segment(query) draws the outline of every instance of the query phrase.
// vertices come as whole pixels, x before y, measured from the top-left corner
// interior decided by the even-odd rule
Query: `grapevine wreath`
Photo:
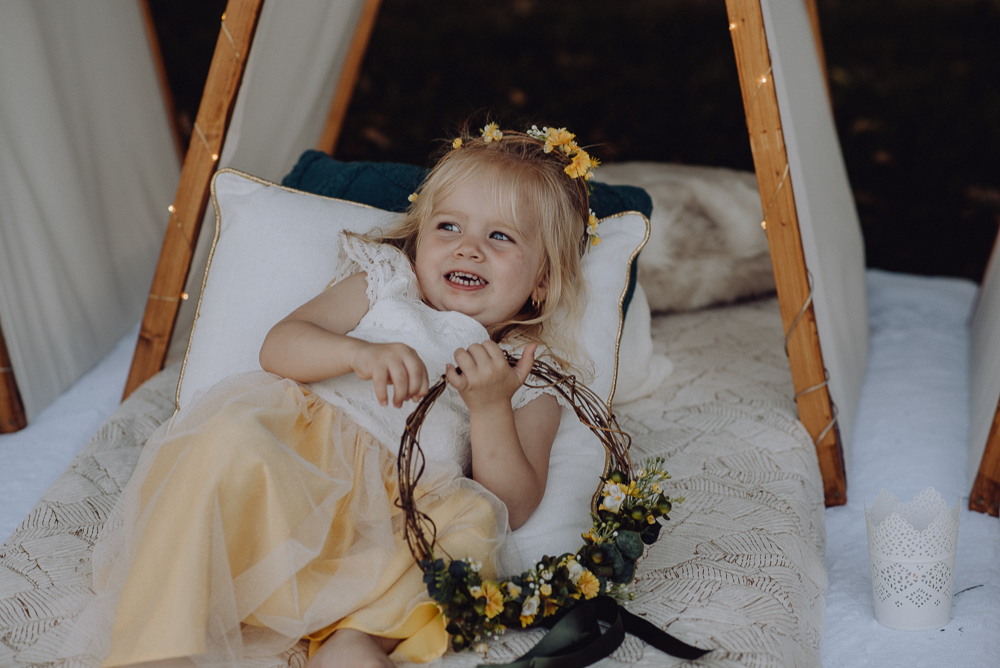
[[[578,418],[596,434],[607,451],[607,464],[592,505],[593,527],[582,535],[582,546],[574,553],[543,557],[527,570],[503,581],[482,580],[479,564],[469,559],[442,558],[434,552],[436,529],[432,520],[415,506],[414,493],[425,463],[417,438],[424,418],[447,384],[444,378],[434,385],[408,418],[400,446],[397,468],[400,494],[399,503],[405,514],[405,540],[423,572],[429,595],[438,603],[455,651],[473,649],[485,657],[488,650],[487,639],[494,639],[508,628],[548,627],[552,630],[537,646],[509,666],[575,667],[588,665],[613,652],[628,632],[672,655],[688,659],[698,658],[708,651],[687,645],[619,606],[619,602],[633,598],[627,590],[645,546],[655,543],[661,530],[660,518],[667,520],[673,504],[684,500],[666,495],[662,484],[669,478],[662,457],[648,459],[638,471],[633,471],[629,457],[630,436],[624,432],[597,396],[578,380],[541,361],[535,361],[528,382],[537,387],[552,387],[572,406]],[[608,622],[611,626],[602,634],[597,620]],[[517,359],[508,353],[508,363],[515,364]]]

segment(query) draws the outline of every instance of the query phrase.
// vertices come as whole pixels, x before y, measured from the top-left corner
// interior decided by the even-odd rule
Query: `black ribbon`
[[[616,600],[607,596],[600,596],[580,603],[563,613],[544,620],[541,625],[551,630],[531,650],[512,662],[504,664],[481,664],[476,668],[583,668],[608,656],[621,645],[627,633],[634,635],[657,649],[676,657],[689,660],[698,659],[710,651],[691,646],[619,606]],[[608,624],[608,628],[602,633],[599,621]]]

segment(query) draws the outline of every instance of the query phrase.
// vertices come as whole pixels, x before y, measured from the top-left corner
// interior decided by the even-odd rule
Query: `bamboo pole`
[[[0,327],[0,433],[11,433],[23,429],[27,424],[26,415],[24,411],[8,351],[3,334]]]
[[[316,149],[331,155],[334,153],[348,110],[351,99],[359,77],[362,63],[368,47],[381,4],[381,0],[365,0],[363,8],[343,65],[325,125]]]
[[[215,172],[259,17],[263,0],[229,0],[222,24],[177,190],[142,322],[139,336],[123,398],[128,396],[146,380],[162,369],[176,319],[208,200],[211,180]]]
[[[846,504],[846,478],[841,441],[829,392],[811,299],[811,290],[799,229],[792,183],[788,173],[788,163],[764,26],[759,0],[726,0],[755,169],[758,182],[783,325],[787,338],[787,349],[800,419],[814,441],[823,479],[826,506]]]

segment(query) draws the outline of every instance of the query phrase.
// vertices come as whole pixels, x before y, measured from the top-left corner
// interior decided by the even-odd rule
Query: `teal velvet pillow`
[[[407,208],[409,195],[416,191],[427,173],[426,168],[402,163],[341,162],[320,151],[307,149],[293,169],[282,181],[283,186],[319,195],[365,204],[388,211],[401,212]],[[589,205],[599,220],[626,211],[637,211],[649,219],[652,214],[652,200],[646,191],[638,187],[623,185],[614,186],[594,181]],[[637,280],[637,256],[631,264],[629,286],[623,305],[623,312],[627,313]]]

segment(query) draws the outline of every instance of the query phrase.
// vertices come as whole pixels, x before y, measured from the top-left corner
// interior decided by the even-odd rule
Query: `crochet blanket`
[[[776,299],[772,298],[721,308],[653,318],[655,349],[670,356],[675,370],[651,396],[618,407],[621,425],[634,435],[633,460],[664,454],[672,477],[670,494],[687,497],[674,510],[659,539],[639,564],[629,609],[692,644],[716,649],[697,665],[770,667],[819,666],[826,581],[822,486],[812,443],[796,416]],[[178,369],[169,368],[143,385],[107,421],[0,550],[0,665],[7,667],[48,666],[97,666],[93,657],[56,658],[56,652],[90,592],[90,551],[98,531],[130,474],[146,437],[171,414]],[[630,637],[602,666],[658,666],[684,665],[635,639]],[[542,636],[540,631],[515,631],[491,643],[489,662],[509,660],[524,652]],[[446,654],[435,666],[474,666],[483,659],[469,652]],[[304,665],[304,647],[298,645],[286,658],[289,666]]]

